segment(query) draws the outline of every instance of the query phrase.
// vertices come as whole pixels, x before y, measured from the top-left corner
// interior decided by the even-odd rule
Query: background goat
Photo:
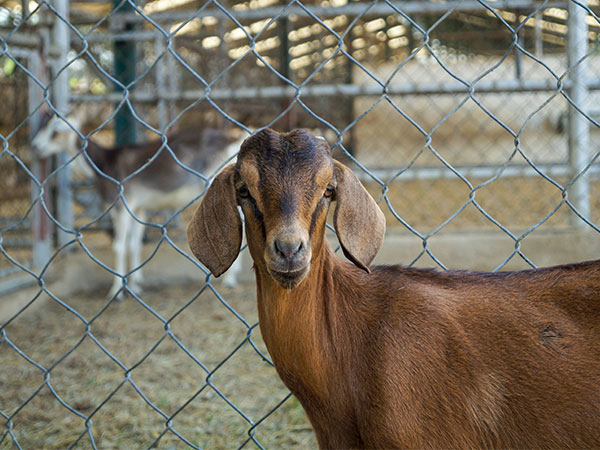
[[[348,167],[331,159],[327,142],[300,130],[283,135],[266,129],[245,140],[235,164],[228,165],[215,178],[188,227],[188,240],[193,253],[218,277],[234,260],[241,244],[242,228],[236,205],[243,209],[249,249],[254,261],[261,332],[280,377],[305,407],[321,448],[600,448],[600,261],[527,271],[502,273],[442,272],[390,266],[368,267],[382,244],[385,228],[384,215]],[[337,201],[334,218],[337,236],[350,263],[336,256],[325,239],[326,214],[332,201]]]
[[[149,209],[155,210],[180,208],[197,196],[199,187],[205,186],[201,178],[181,166],[185,166],[208,177],[237,152],[241,142],[229,132],[213,129],[183,131],[169,136],[167,143],[173,155],[165,148],[161,148],[162,140],[107,149],[88,139],[84,155],[77,135],[63,119],[54,116],[44,124],[33,140],[33,146],[43,158],[66,150],[71,156],[78,155],[74,162],[75,171],[81,172],[86,176],[94,176],[104,204],[116,203],[110,210],[114,231],[113,247],[116,259],[114,271],[123,276],[133,269],[128,285],[134,291],[140,289],[142,281],[141,254],[144,227],[143,222]],[[86,120],[86,111],[81,109],[66,119],[73,128],[81,130]],[[107,297],[112,297],[120,291],[123,285],[122,276],[116,275]],[[140,172],[123,182],[123,195],[127,208],[119,197],[119,185],[110,179],[121,181],[145,165]],[[235,286],[240,266],[236,264],[232,273],[224,282],[229,287]]]

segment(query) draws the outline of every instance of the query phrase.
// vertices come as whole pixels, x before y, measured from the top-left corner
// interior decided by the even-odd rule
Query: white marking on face
[[[41,157],[46,157],[66,151],[73,155],[79,150],[77,147],[77,133],[62,119],[56,116],[49,120],[46,126],[38,131],[32,141],[32,145]],[[66,118],[75,129],[79,129],[79,121],[74,117],[70,116]]]

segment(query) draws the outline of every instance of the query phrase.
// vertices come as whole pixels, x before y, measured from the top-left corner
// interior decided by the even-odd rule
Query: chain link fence
[[[279,129],[306,128],[329,139],[336,157],[351,166],[377,200],[388,219],[388,234],[381,259],[387,262],[457,268],[503,269],[592,258],[600,251],[599,156],[599,0],[561,2],[524,0],[435,2],[259,1],[234,2],[181,0],[37,1],[5,0],[0,6],[0,337],[0,448],[315,448],[316,442],[302,409],[277,378],[259,334],[251,275],[234,289],[221,284],[189,255],[183,229],[214,173],[198,173],[197,198],[182,208],[154,211],[136,219],[145,229],[144,261],[127,273],[119,273],[127,299],[103,298],[114,270],[110,210],[123,198],[122,189],[149,165],[116,182],[120,193],[111,204],[102,204],[94,180],[77,177],[75,160],[65,155],[44,160],[29,147],[30,138],[45,125],[44,112],[69,121],[71,111],[85,109],[89,121],[70,131],[77,134],[80,157],[85,159],[89,141],[110,146],[161,139],[168,147],[171,134],[190,129],[235,128],[246,135],[267,126]],[[127,283],[142,266],[147,274],[145,290],[137,292]]]
[[[2,157],[0,161],[0,198],[0,226],[4,229],[20,219],[26,213],[30,199],[28,178],[25,173],[19,170],[17,161]],[[27,91],[27,80],[25,74],[15,72],[14,76],[0,78],[0,89],[4,106],[0,114],[1,134],[6,135],[12,130],[17,129],[20,121],[28,116],[27,105],[17,93]],[[30,261],[31,255],[28,249],[31,245],[29,232],[21,230],[16,230],[2,235],[6,245],[12,248],[14,252],[18,252],[25,261]],[[12,148],[16,155],[23,161],[29,161],[29,156],[27,150],[28,139],[24,129],[15,133]],[[0,276],[15,273],[20,269],[13,266],[3,259],[0,263]],[[5,60],[3,72],[12,72],[15,67],[11,60]]]

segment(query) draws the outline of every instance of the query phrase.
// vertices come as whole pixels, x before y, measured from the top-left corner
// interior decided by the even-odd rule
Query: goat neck
[[[313,256],[311,263],[311,270],[304,280],[291,290],[285,288],[275,281],[262,265],[256,264],[255,269],[256,273],[258,308],[259,316],[263,338],[278,368],[288,375],[281,374],[285,378],[289,378],[290,374],[303,374],[316,379],[303,384],[314,386],[321,386],[323,396],[327,396],[327,380],[331,374],[327,374],[327,369],[333,367],[330,360],[338,360],[344,355],[338,355],[339,345],[335,345],[344,317],[338,314],[340,310],[337,302],[343,300],[333,294],[340,291],[337,286],[341,281],[332,276],[340,263],[326,244],[320,252]],[[289,337],[283,340],[277,336],[285,336]],[[297,380],[292,383],[297,384],[301,380]]]
[[[316,432],[320,448],[334,448],[342,443],[349,449],[360,445],[360,435],[349,435],[349,430],[357,430],[357,412],[365,400],[357,389],[360,384],[354,367],[362,358],[358,349],[363,348],[368,320],[362,305],[353,302],[353,296],[343,294],[358,291],[359,280],[367,278],[363,272],[335,255],[326,242],[322,250],[313,257],[310,271],[304,280],[292,289],[286,289],[276,282],[267,271],[256,265],[257,301],[261,333],[279,375],[285,384],[302,403]],[[330,430],[345,430],[340,436],[335,436]]]

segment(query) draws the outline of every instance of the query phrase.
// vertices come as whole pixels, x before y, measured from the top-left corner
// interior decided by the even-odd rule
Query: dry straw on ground
[[[252,425],[220,396],[225,396],[254,423],[258,422],[288,394],[272,367],[263,360],[247,339],[249,328],[208,289],[183,310],[178,313],[203,287],[199,284],[192,286],[166,287],[142,294],[143,301],[168,321],[170,332],[212,373],[210,386],[206,386],[207,372],[180,348],[172,337],[165,332],[165,324],[132,297],[108,304],[100,295],[78,294],[62,299],[90,323],[89,333],[130,370],[129,374],[106,355],[86,332],[86,325],[72,313],[52,300],[11,322],[5,329],[6,337],[33,361],[49,370],[46,384],[44,372],[23,358],[5,341],[0,340],[0,411],[12,417],[12,432],[22,448],[65,449],[84,434],[74,448],[93,448],[89,437],[85,434],[86,420],[71,412],[57,400],[48,385],[52,387],[62,400],[92,421],[91,431],[96,447],[103,449],[148,448],[165,430],[166,419],[146,402],[141,395],[172,419],[172,428],[196,446],[211,449],[239,448],[248,438]],[[299,403],[292,397],[257,426],[254,437],[265,448],[305,449],[315,447],[314,435]],[[257,322],[254,287],[250,284],[237,290],[221,290],[230,306],[252,326]],[[166,431],[155,448],[191,448],[172,432]],[[16,448],[2,419],[0,449]],[[262,352],[266,351],[258,327],[252,329],[251,340]],[[142,393],[125,380],[128,375]],[[250,440],[244,448],[256,448],[256,444]],[[78,347],[65,356],[74,346]],[[33,399],[27,400],[39,390]]]

